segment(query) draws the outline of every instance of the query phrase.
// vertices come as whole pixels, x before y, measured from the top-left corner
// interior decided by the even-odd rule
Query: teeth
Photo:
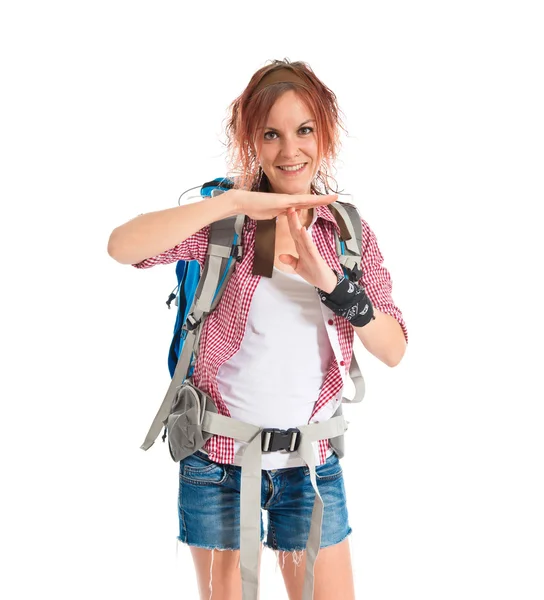
[[[288,171],[295,171],[299,170],[304,167],[304,164],[300,164],[302,165],[287,167],[288,166],[283,167],[279,167],[280,169]]]

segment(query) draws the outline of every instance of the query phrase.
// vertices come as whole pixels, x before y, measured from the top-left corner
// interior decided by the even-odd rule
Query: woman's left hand
[[[302,226],[297,211],[293,208],[289,208],[286,212],[290,232],[295,244],[296,250],[299,256],[298,258],[288,254],[282,254],[278,257],[281,262],[293,268],[298,275],[314,286],[328,293],[332,292],[337,284],[337,277],[333,270],[329,267],[319,252],[306,228]]]

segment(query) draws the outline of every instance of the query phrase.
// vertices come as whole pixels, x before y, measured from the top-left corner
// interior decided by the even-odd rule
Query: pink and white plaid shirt
[[[219,392],[216,378],[219,368],[240,349],[253,296],[261,277],[252,275],[256,221],[247,218],[242,232],[243,248],[243,258],[237,264],[217,307],[206,319],[200,340],[200,348],[193,375],[192,383],[212,398],[220,414],[230,416],[229,411]],[[366,222],[362,220],[362,277],[359,282],[363,287],[375,308],[394,317],[401,326],[407,342],[408,335],[401,311],[395,305],[391,296],[392,284],[389,272],[382,266],[383,260],[376,238]],[[348,374],[352,356],[354,332],[352,325],[342,317],[332,315],[327,325],[334,325],[337,332],[341,354],[340,360],[333,358],[316,402],[309,422],[320,422],[320,411],[330,402],[335,402],[334,411],[339,403],[338,397],[343,385],[343,379],[340,369]],[[182,260],[197,260],[202,268],[206,258],[210,227],[206,226],[172,249],[133,265],[137,268],[147,268],[160,264],[167,264]],[[335,247],[334,230],[341,232],[328,206],[318,206],[316,219],[311,231],[313,241],[327,264],[337,272],[342,272]],[[234,439],[216,435],[209,439],[205,446],[211,460],[222,463],[234,464]],[[325,463],[329,444],[328,440],[320,440],[319,445],[320,464]]]

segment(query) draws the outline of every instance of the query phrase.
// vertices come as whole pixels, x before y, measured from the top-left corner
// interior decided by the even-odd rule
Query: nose
[[[299,150],[296,138],[284,137],[281,148],[281,154],[284,159],[290,160],[296,157],[301,155],[300,148]]]

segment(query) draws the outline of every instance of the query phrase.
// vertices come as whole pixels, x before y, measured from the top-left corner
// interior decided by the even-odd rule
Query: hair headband
[[[263,77],[254,89],[253,94],[268,86],[276,83],[293,82],[308,87],[308,83],[305,80],[290,69],[286,68],[280,68],[269,73]]]

